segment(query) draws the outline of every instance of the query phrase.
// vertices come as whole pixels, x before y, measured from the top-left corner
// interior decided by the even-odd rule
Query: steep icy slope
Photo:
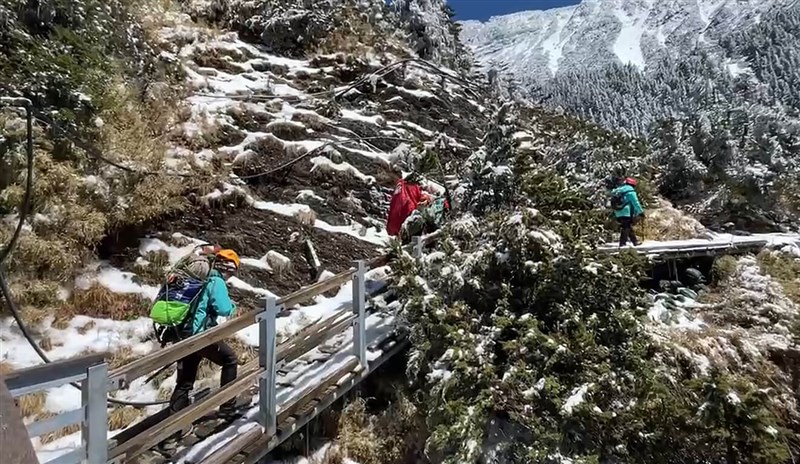
[[[667,55],[679,56],[700,47],[719,53],[724,53],[717,42],[724,35],[743,26],[757,23],[764,12],[797,3],[793,0],[752,0],[740,1],[718,0],[679,0],[673,1],[643,0],[584,0],[579,5],[542,11],[530,11],[495,17],[484,23],[476,21],[462,21],[461,39],[473,49],[478,59],[486,66],[492,61],[508,64],[517,77],[548,78],[560,72],[597,69],[612,63],[629,64],[643,70]]]

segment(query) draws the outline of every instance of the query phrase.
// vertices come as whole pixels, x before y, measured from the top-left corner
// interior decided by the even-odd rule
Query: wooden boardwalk
[[[743,254],[757,252],[765,248],[785,245],[800,244],[800,234],[769,234],[737,235],[721,234],[708,239],[698,239],[652,242],[645,242],[636,247],[630,246],[622,248],[614,244],[598,247],[599,252],[613,254],[621,252],[631,251],[656,261],[660,261],[707,256],[716,256],[730,254]]]
[[[383,363],[406,346],[407,340],[401,335],[394,332],[394,317],[390,315],[374,314],[367,318],[367,352],[368,364],[366,368],[362,367],[353,353],[353,340],[351,334],[341,333],[330,338],[318,347],[279,369],[278,374],[278,409],[277,432],[271,435],[262,430],[257,420],[258,406],[254,404],[252,408],[245,416],[221,430],[213,431],[194,444],[190,440],[185,443],[183,449],[174,455],[174,462],[200,464],[236,462],[255,463],[347,392]]]

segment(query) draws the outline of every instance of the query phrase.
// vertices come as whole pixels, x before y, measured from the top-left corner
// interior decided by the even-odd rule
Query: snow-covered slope
[[[679,55],[700,47],[719,49],[715,40],[741,26],[758,22],[761,14],[773,8],[797,5],[796,0],[584,0],[578,5],[542,11],[529,11],[490,18],[488,22],[462,21],[461,39],[474,50],[476,57],[486,66],[492,61],[505,65],[520,78],[540,79],[552,76],[559,72],[582,69],[597,69],[613,62],[631,64],[641,69],[654,62],[667,53]]]

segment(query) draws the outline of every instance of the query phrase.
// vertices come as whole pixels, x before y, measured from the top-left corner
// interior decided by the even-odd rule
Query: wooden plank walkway
[[[745,236],[741,236],[724,234],[716,236],[710,239],[699,239],[652,242],[645,242],[636,247],[630,246],[622,248],[615,244],[598,247],[598,251],[603,253],[616,254],[620,252],[631,251],[647,257],[655,261],[673,259],[689,258],[703,256],[716,256],[728,254],[742,254],[755,252],[768,247],[793,244],[800,244],[800,234],[757,234]]]
[[[374,313],[366,317],[366,328],[368,368],[364,370],[353,353],[353,330],[336,331],[332,329],[323,340],[313,339],[314,345],[306,352],[285,361],[279,368],[277,377],[278,433],[273,436],[266,435],[257,420],[259,410],[257,394],[253,396],[251,408],[243,417],[221,427],[214,423],[211,428],[204,426],[204,417],[197,420],[194,432],[183,438],[176,452],[167,457],[154,450],[142,450],[136,453],[139,462],[158,463],[171,462],[193,464],[205,463],[256,462],[356,385],[378,367],[407,345],[403,334],[396,333],[395,317],[390,314]],[[249,378],[235,389],[255,393],[256,378]],[[352,320],[335,316],[330,319]]]

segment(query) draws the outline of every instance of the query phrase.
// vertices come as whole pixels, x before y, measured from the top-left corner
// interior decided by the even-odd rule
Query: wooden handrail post
[[[108,386],[108,364],[104,363],[87,368],[87,377],[81,384],[82,402],[85,413],[85,417],[81,426],[82,444],[86,451],[88,464],[103,464],[107,463],[108,445],[107,431],[109,427],[106,401]]]
[[[259,367],[263,369],[259,379],[259,422],[269,437],[277,432],[277,416],[276,355],[276,319],[278,311],[277,299],[273,297],[266,297],[266,310],[257,316],[259,327]]]
[[[367,343],[366,336],[366,326],[365,314],[366,302],[365,279],[366,268],[364,260],[355,261],[356,272],[353,276],[352,283],[352,307],[355,318],[353,322],[353,339],[354,355],[358,358],[360,365],[366,368],[367,364],[366,347]]]

